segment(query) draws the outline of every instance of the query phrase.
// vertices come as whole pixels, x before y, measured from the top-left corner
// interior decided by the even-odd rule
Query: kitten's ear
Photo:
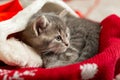
[[[46,30],[46,28],[49,24],[49,22],[45,16],[43,15],[39,17],[38,17],[34,23],[33,29],[35,33],[36,36],[39,36],[42,32],[45,28]]]

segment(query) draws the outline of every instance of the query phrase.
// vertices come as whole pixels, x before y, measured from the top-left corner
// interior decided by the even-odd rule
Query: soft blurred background
[[[68,5],[73,9],[75,10],[79,10],[83,16],[84,17],[97,21],[102,21],[103,19],[111,14],[116,14],[120,16],[120,0],[66,0]]]
[[[73,10],[78,11],[79,11],[82,17],[84,17],[97,21],[102,21],[103,19],[111,14],[116,14],[120,16],[120,0],[64,0]],[[20,0],[22,4],[24,7],[31,3],[31,2],[35,0]],[[13,0],[0,0],[0,4],[3,4],[7,2],[11,1]]]

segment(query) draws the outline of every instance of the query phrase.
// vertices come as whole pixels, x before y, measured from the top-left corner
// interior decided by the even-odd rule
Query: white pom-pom
[[[97,64],[93,63],[94,64],[85,64],[80,66],[80,68],[82,72],[81,71],[81,76],[83,80],[90,79],[92,79],[97,72],[98,71],[98,67]]]

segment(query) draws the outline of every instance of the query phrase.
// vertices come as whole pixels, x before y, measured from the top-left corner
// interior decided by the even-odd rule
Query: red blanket
[[[119,73],[120,73],[120,17],[119,17],[115,15],[110,15],[112,16],[109,16],[101,22],[102,29],[100,35],[100,39],[99,54],[90,59],[86,60],[82,62],[78,63],[63,67],[55,68],[51,69],[35,68],[19,68],[7,66],[1,66],[0,69],[0,79],[9,80],[16,80],[20,79],[31,80],[80,80],[84,79],[97,80],[113,80],[114,77]],[[0,21],[8,19],[15,15],[18,11],[22,10],[22,8],[18,2],[18,0],[14,0],[14,1],[4,5],[0,6]]]

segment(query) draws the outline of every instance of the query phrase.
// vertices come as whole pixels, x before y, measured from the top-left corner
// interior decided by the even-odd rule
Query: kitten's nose
[[[64,46],[69,46],[69,44],[67,43],[63,43],[66,45]]]
[[[69,41],[63,41],[64,45],[68,47],[69,45]]]
[[[67,46],[68,46],[68,43],[64,44]]]

